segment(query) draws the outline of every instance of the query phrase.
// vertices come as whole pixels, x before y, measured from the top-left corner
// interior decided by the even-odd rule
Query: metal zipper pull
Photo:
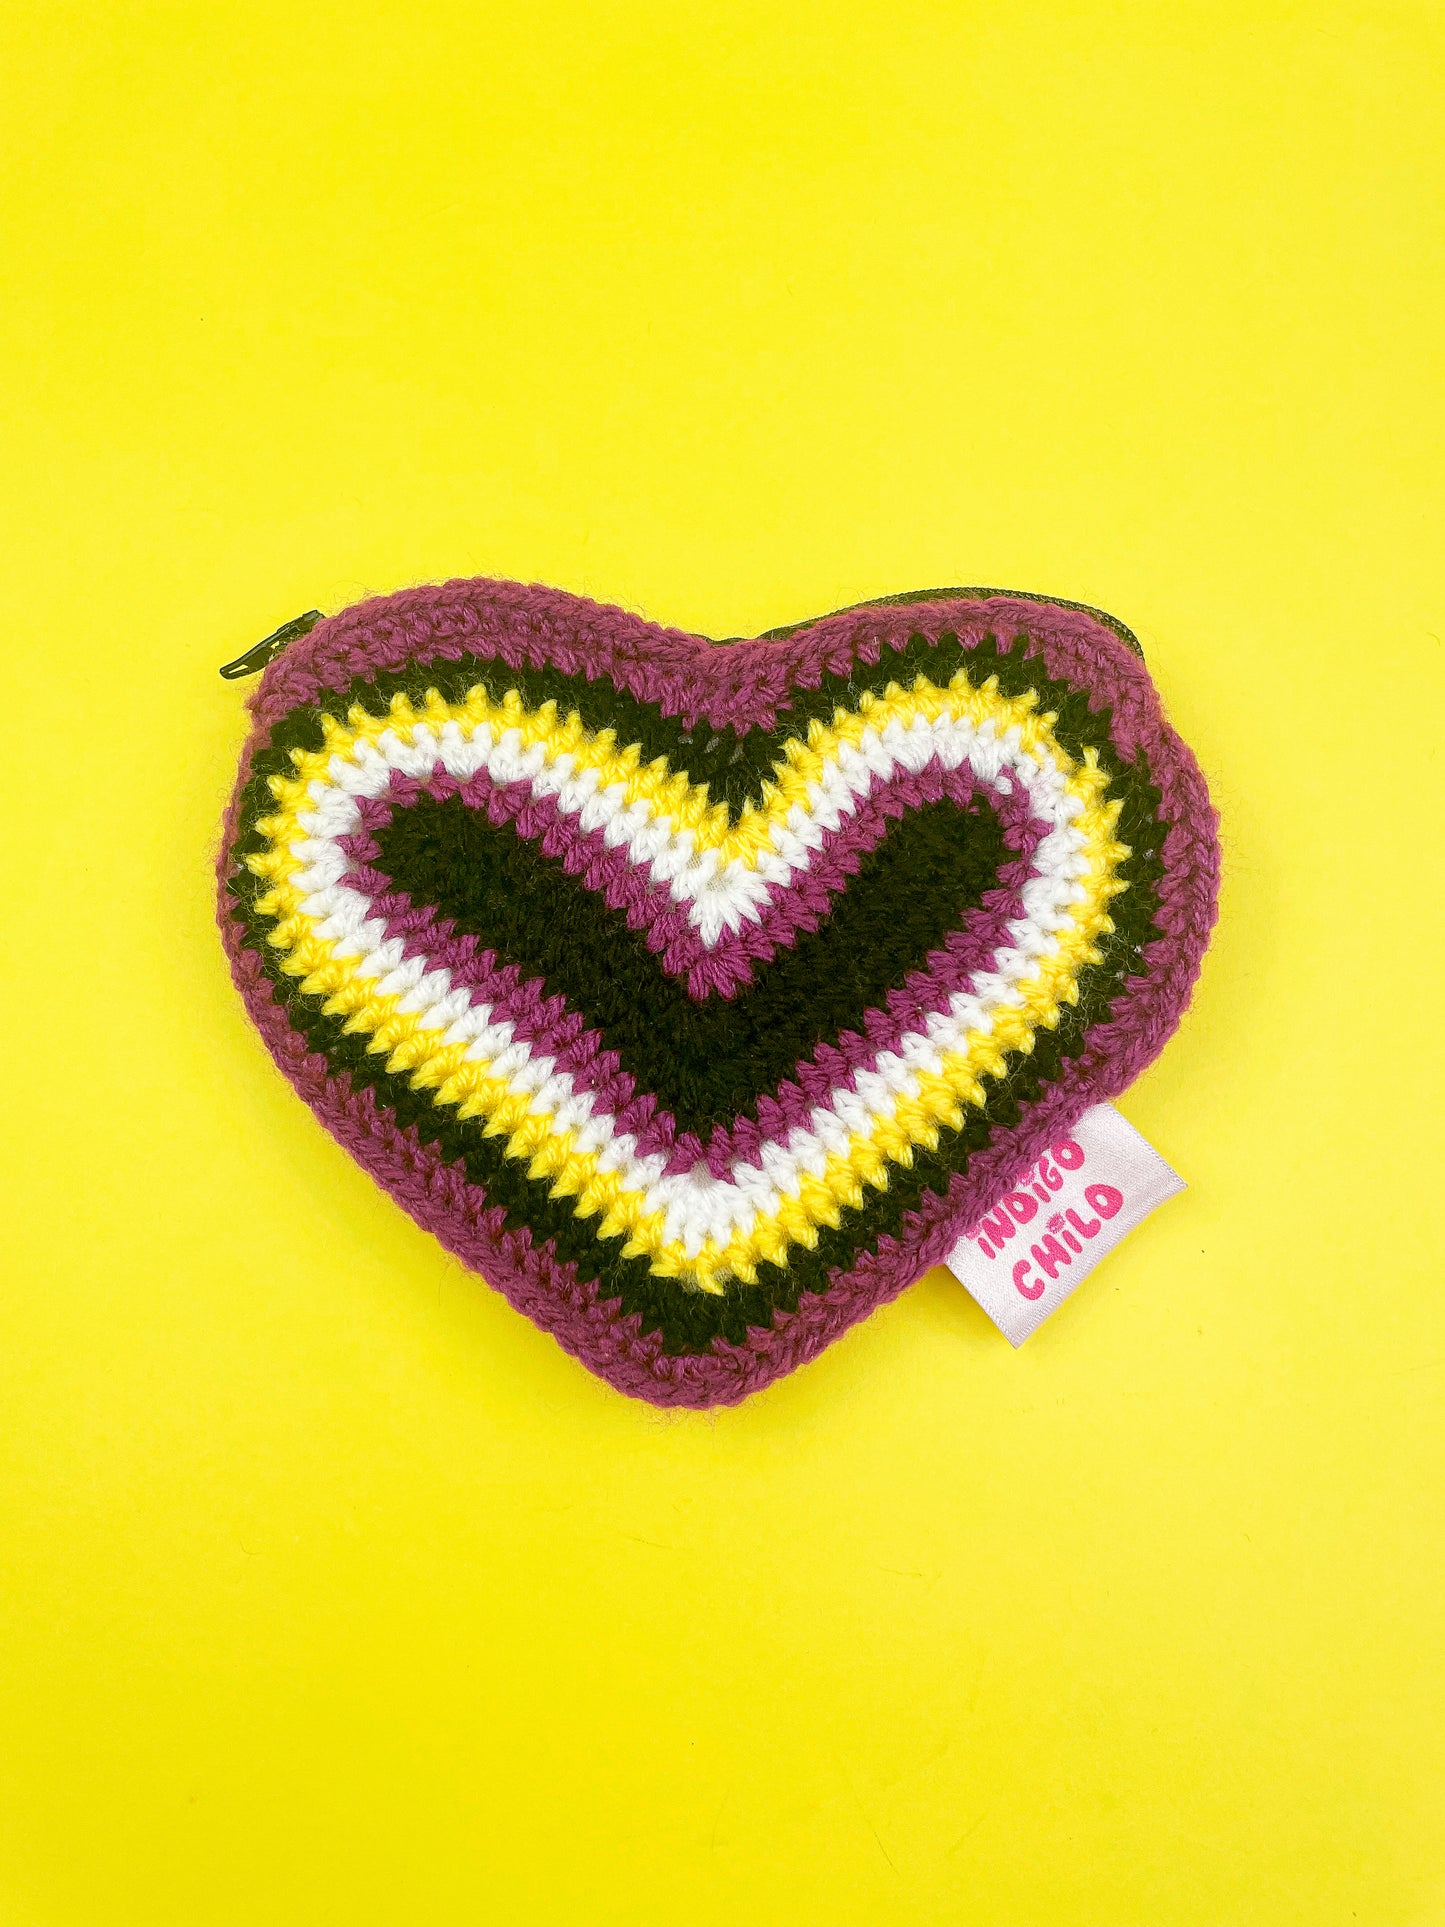
[[[308,633],[324,617],[320,610],[313,609],[288,621],[237,658],[221,667],[219,673],[225,679],[239,679],[261,671],[293,640]]]

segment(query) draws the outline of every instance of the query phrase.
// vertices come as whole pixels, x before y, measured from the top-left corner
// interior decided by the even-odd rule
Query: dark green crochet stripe
[[[443,803],[423,794],[378,834],[381,870],[417,905],[431,908],[528,981],[540,980],[597,1030],[641,1091],[653,1093],[684,1129],[706,1139],[716,1125],[757,1116],[757,1104],[823,1043],[863,1028],[864,1017],[919,968],[996,883],[1005,840],[994,810],[981,799],[968,810],[943,800],[889,821],[883,841],[867,854],[818,927],[756,966],[753,984],[733,998],[692,999],[683,982],[665,972],[642,933],[510,822],[498,825],[454,794]],[[236,886],[241,895],[263,896],[270,885],[247,872]]]
[[[1157,821],[1158,799],[1142,757],[1125,800],[1119,834],[1134,847],[1120,872],[1131,887],[1113,906],[1115,932],[1100,943],[1106,960],[1080,973],[1078,1005],[1066,1007],[1056,1030],[1038,1032],[1032,1052],[1012,1056],[1004,1078],[989,1083],[986,1106],[969,1112],[961,1129],[943,1131],[937,1150],[916,1149],[911,1167],[892,1167],[887,1190],[869,1194],[862,1207],[844,1207],[838,1227],[821,1229],[816,1249],[793,1248],[785,1265],[762,1264],[755,1287],[733,1282],[722,1295],[697,1294],[650,1273],[645,1260],[620,1257],[617,1240],[598,1240],[590,1221],[576,1218],[568,1201],[551,1198],[547,1182],[533,1179],[472,1121],[462,1121],[385,1068],[382,1056],[368,1052],[364,1036],[345,1033],[342,1018],[322,1015],[320,998],[304,995],[264,938],[272,920],[256,913],[254,880],[245,872],[231,883],[238,919],[295,1027],[338,1073],[348,1072],[355,1088],[370,1088],[403,1128],[411,1126],[450,1163],[460,1162],[514,1232],[529,1229],[540,1240],[552,1240],[561,1260],[574,1262],[583,1281],[597,1280],[602,1297],[619,1299],[624,1315],[637,1315],[645,1332],[659,1332],[670,1353],[705,1352],[716,1335],[740,1344],[749,1326],[768,1327],[773,1308],[796,1309],[800,1293],[825,1290],[830,1268],[847,1266],[882,1236],[897,1233],[904,1217],[930,1191],[943,1195],[952,1175],[989,1142],[993,1128],[1009,1128],[1058,1076],[1065,1059],[1080,1054],[1088,1029],[1105,1020],[1127,977],[1141,972],[1141,948],[1157,934],[1153,926],[1164,826]]]
[[[380,834],[383,863],[415,903],[440,910],[445,919],[568,1002],[622,1059],[622,1068],[700,1135],[747,1114],[823,1042],[834,1044],[842,1031],[861,1031],[866,1011],[885,1006],[888,992],[919,968],[995,881],[1003,837],[992,809],[935,803],[895,820],[815,930],[756,966],[753,985],[735,998],[694,1002],[615,909],[509,823],[497,826],[455,797],[442,804],[426,797],[400,811]],[[1162,828],[1147,807],[1153,790],[1126,792],[1119,830],[1132,851],[1119,873],[1132,887],[1113,903],[1114,942],[1136,956],[1154,933],[1150,921]],[[230,887],[251,913],[270,883],[241,869]],[[448,840],[427,844],[438,823],[454,827]],[[692,1066],[691,1081],[679,1081],[678,1064]]]
[[[503,1207],[508,1229],[552,1241],[561,1260],[575,1262],[583,1281],[598,1280],[602,1297],[619,1299],[624,1315],[638,1315],[643,1332],[660,1332],[667,1350],[678,1353],[705,1351],[717,1335],[741,1344],[749,1326],[768,1327],[774,1307],[795,1310],[800,1293],[826,1289],[830,1267],[851,1265],[860,1251],[900,1228],[903,1217],[929,1190],[943,1195],[953,1174],[966,1169],[969,1156],[986,1147],[996,1126],[1010,1127],[1056,1078],[1065,1059],[1080,1054],[1088,1027],[1105,1019],[1126,973],[1096,966],[1093,983],[1081,981],[1080,1005],[1068,1009],[1055,1032],[1039,1031],[1033,1052],[1014,1058],[1005,1077],[990,1086],[987,1105],[969,1113],[961,1130],[943,1130],[937,1149],[916,1148],[911,1167],[891,1167],[889,1188],[842,1212],[839,1227],[822,1229],[815,1249],[793,1248],[786,1265],[761,1264],[755,1287],[733,1281],[721,1296],[691,1292],[651,1273],[645,1260],[620,1256],[620,1240],[598,1240],[594,1222],[576,1217],[568,1200],[551,1198],[548,1182],[529,1178],[523,1165],[505,1154],[500,1139],[485,1137],[474,1121],[461,1121],[384,1068],[382,1056],[368,1053],[364,1036],[344,1032],[343,1019],[320,1014],[319,999],[302,996],[272,959],[265,966],[277,993],[288,1005],[291,1022],[338,1072],[350,1072],[353,1088],[370,1088],[403,1128],[415,1126],[423,1143],[435,1145],[447,1163],[462,1162],[469,1180],[481,1188],[490,1205]]]
[[[826,677],[818,690],[798,691],[776,730],[693,730],[602,682],[545,671],[514,672],[486,659],[416,665],[401,674],[358,682],[326,707],[336,714],[357,701],[376,712],[401,688],[420,698],[432,686],[456,701],[480,681],[496,699],[513,686],[531,707],[553,699],[564,714],[575,707],[589,729],[615,728],[620,741],[637,740],[646,758],[663,755],[737,810],[746,796],[758,800],[783,738],[856,703],[858,693],[924,672],[945,681],[965,662],[976,683],[994,673],[1008,696],[1035,690],[1041,708],[1057,712],[1056,737],[1073,757],[1091,745],[1122,806],[1118,834],[1134,851],[1121,870],[1131,889],[1112,906],[1117,931],[1103,945],[1106,962],[1081,973],[1079,1005],[1066,1009],[1057,1031],[1039,1033],[1032,1053],[1014,1057],[1003,1080],[990,1083],[987,1106],[970,1112],[961,1131],[943,1133],[937,1151],[917,1150],[911,1168],[893,1167],[888,1189],[843,1212],[839,1228],[822,1231],[815,1251],[794,1248],[785,1266],[762,1265],[759,1286],[731,1285],[723,1296],[700,1295],[651,1274],[643,1260],[617,1257],[615,1240],[600,1241],[583,1221],[471,1123],[461,1124],[366,1051],[364,1037],[343,1035],[342,1020],[320,1016],[320,999],[304,997],[264,938],[270,921],[253,911],[259,887],[245,870],[231,885],[246,934],[298,1029],[340,1070],[455,1163],[503,1209],[509,1228],[553,1240],[561,1258],[569,1261],[675,1352],[705,1351],[716,1334],[740,1343],[749,1325],[768,1325],[773,1307],[795,1308],[800,1293],[825,1288],[829,1272],[892,1231],[929,1190],[941,1193],[998,1126],[1008,1128],[1082,1047],[1086,1029],[1104,1020],[1125,978],[1142,970],[1141,950],[1152,937],[1164,830],[1146,762],[1124,766],[1109,739],[1109,711],[1092,712],[1081,692],[1046,677],[1021,635],[1005,650],[992,638],[968,651],[946,636],[935,645],[918,636],[876,665],[857,664],[851,677]],[[254,821],[273,806],[266,777],[292,771],[290,748],[320,748],[319,708],[285,718],[258,759],[234,853],[238,858],[265,847]]]
[[[1134,809],[1127,798],[1134,772],[1120,760],[1109,733],[1111,710],[1091,711],[1082,692],[1045,676],[1037,659],[1025,657],[1026,635],[1002,651],[991,636],[977,649],[965,650],[949,635],[935,644],[915,635],[903,651],[886,652],[878,665],[857,665],[853,680],[827,676],[818,691],[801,691],[775,731],[719,732],[710,741],[603,681],[595,682],[549,670],[516,672],[481,658],[412,666],[408,671],[355,684],[329,708],[344,713],[355,701],[379,714],[402,687],[418,699],[441,681],[447,700],[459,700],[482,679],[495,701],[514,685],[532,706],[553,699],[564,713],[575,707],[590,728],[616,727],[620,741],[641,741],[645,757],[666,756],[673,767],[686,768],[695,782],[714,781],[713,758],[723,754],[767,765],[756,781],[744,771],[747,794],[760,798],[762,777],[774,766],[780,740],[799,731],[813,714],[831,718],[837,706],[852,707],[865,687],[885,688],[892,679],[907,682],[926,669],[935,680],[948,680],[964,661],[977,684],[995,674],[1006,696],[1035,691],[1042,708],[1056,712],[1054,732],[1063,749],[1077,761],[1092,747],[1109,782],[1108,794],[1125,798],[1120,838],[1135,845],[1153,808]],[[264,851],[268,842],[254,825],[275,807],[268,783],[272,775],[293,775],[292,749],[314,752],[323,744],[318,708],[294,711],[275,726],[266,748],[257,753],[242,801],[241,819],[234,848],[237,858]],[[735,813],[744,798],[734,788],[727,798]],[[745,768],[740,759],[728,766],[730,780]]]
[[[374,715],[383,713],[397,693],[406,693],[419,702],[434,687],[447,702],[459,702],[480,683],[495,702],[514,689],[530,709],[554,700],[563,717],[575,710],[589,732],[615,729],[619,746],[637,743],[646,762],[661,756],[736,814],[746,801],[761,802],[764,783],[773,776],[784,739],[803,734],[812,720],[831,723],[837,708],[853,709],[864,691],[883,692],[892,681],[907,687],[920,673],[943,685],[965,666],[976,685],[995,674],[1006,696],[1036,692],[1041,710],[1056,712],[1055,736],[1075,759],[1092,746],[1107,774],[1115,775],[1121,766],[1110,735],[1111,710],[1091,710],[1084,692],[1046,675],[1040,658],[1025,656],[1029,638],[1021,634],[1005,649],[992,636],[973,647],[946,633],[935,642],[915,634],[902,650],[883,649],[878,663],[855,662],[849,675],[824,674],[817,689],[796,688],[775,729],[687,724],[632,696],[606,678],[591,679],[550,668],[511,668],[497,660],[473,656],[428,661],[358,679],[320,705],[294,710],[278,723],[252,765],[259,786],[272,774],[293,775],[292,749],[313,753],[323,746],[322,711],[342,717],[357,703]]]
[[[509,821],[499,826],[455,793],[442,801],[423,795],[378,832],[379,868],[416,905],[431,907],[528,980],[541,979],[597,1032],[641,1090],[653,1092],[684,1129],[706,1139],[715,1127],[756,1114],[759,1095],[772,1091],[821,1043],[835,1044],[841,1033],[861,1031],[867,1011],[881,1008],[996,884],[1005,846],[997,815],[985,802],[966,810],[946,798],[895,818],[815,932],[804,932],[757,969],[753,984],[731,998],[693,999],[684,982],[666,972],[641,932]]]

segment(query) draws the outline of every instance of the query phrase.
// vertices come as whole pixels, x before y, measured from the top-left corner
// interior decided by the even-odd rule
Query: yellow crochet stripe
[[[618,745],[615,730],[589,734],[575,710],[562,718],[554,701],[529,711],[513,689],[494,702],[480,684],[460,702],[447,702],[433,689],[419,706],[401,692],[380,716],[353,705],[344,724],[329,715],[322,715],[323,749],[313,752],[292,751],[296,778],[272,777],[270,786],[283,812],[305,810],[312,782],[331,783],[333,758],[353,759],[359,745],[373,745],[389,731],[408,744],[418,729],[440,730],[454,722],[467,737],[485,724],[496,739],[513,730],[519,752],[541,745],[547,762],[571,755],[574,776],[597,770],[600,790],[620,785],[626,807],[642,801],[650,814],[666,817],[677,832],[692,830],[697,852],[717,851],[721,862],[738,860],[751,869],[772,843],[772,831],[797,804],[806,807],[808,789],[845,745],[856,749],[867,729],[883,730],[890,720],[936,719],[946,712],[979,728],[991,719],[1000,735],[1017,727],[1020,747],[1032,755],[1045,743],[1063,768],[1071,764],[1052,737],[1053,712],[1039,712],[1034,692],[1007,698],[992,677],[976,688],[962,671],[944,688],[920,676],[907,691],[895,682],[883,693],[863,692],[854,710],[837,709],[831,726],[814,719],[804,735],[782,741],[773,777],[762,784],[762,803],[746,800],[735,820],[726,803],[709,803],[708,784],[695,785],[685,771],[674,771],[663,756],[645,765],[637,744]]]
[[[435,1102],[458,1106],[458,1116],[478,1117],[486,1134],[504,1136],[506,1154],[524,1161],[533,1179],[552,1178],[551,1195],[575,1197],[577,1216],[598,1217],[597,1236],[624,1238],[624,1254],[646,1256],[654,1273],[680,1278],[703,1290],[719,1290],[729,1276],[754,1282],[758,1261],[781,1261],[791,1244],[815,1245],[819,1226],[837,1224],[843,1206],[861,1203],[865,1186],[885,1187],[889,1162],[908,1164],[915,1144],[936,1145],[939,1126],[961,1126],[964,1104],[984,1102],[983,1077],[1002,1075],[1008,1053],[1031,1049],[1035,1028],[1057,1024],[1061,1003],[1076,1001],[1078,969],[1100,958],[1092,939],[1112,928],[1106,904],[1123,887],[1114,870],[1129,852],[1112,838],[1119,806],[1100,801],[1106,781],[1091,751],[1076,765],[1052,738],[1047,719],[1035,717],[1035,746],[1067,773],[1066,788],[1083,806],[1076,822],[1088,857],[1074,927],[1060,938],[1060,950],[1020,987],[1021,1006],[997,1012],[988,1032],[970,1032],[963,1050],[943,1054],[940,1074],[915,1073],[918,1095],[897,1100],[891,1116],[872,1119],[867,1131],[849,1133],[847,1151],[829,1154],[822,1176],[803,1175],[798,1195],[721,1243],[711,1238],[691,1257],[681,1240],[665,1237],[665,1212],[647,1208],[646,1193],[627,1186],[619,1173],[599,1170],[599,1153],[577,1151],[574,1131],[556,1128],[551,1113],[484,1062],[466,1060],[467,1044],[446,1044],[444,1031],[422,1026],[421,1013],[400,1011],[401,995],[378,993],[374,979],[358,977],[355,959],[336,958],[334,941],[320,938],[290,878],[301,864],[286,846],[306,834],[295,817],[310,793],[276,778],[272,788],[292,790],[279,814],[260,825],[273,848],[247,861],[275,883],[256,908],[278,919],[269,941],[287,952],[283,966],[309,993],[327,996],[327,1013],[347,1015],[346,1029],[370,1034],[369,1050],[386,1053],[389,1072],[410,1072],[414,1088],[433,1090]],[[909,694],[895,689],[870,704],[878,727],[880,707],[906,721],[915,701],[929,702],[943,693],[928,685]],[[969,695],[1009,703],[994,691],[969,689]],[[839,740],[850,719],[840,711],[832,735]],[[306,781],[327,782],[318,769]]]

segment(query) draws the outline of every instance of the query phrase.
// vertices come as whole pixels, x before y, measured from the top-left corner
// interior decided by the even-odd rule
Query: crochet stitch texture
[[[1165,1044],[1186,1005],[1214,919],[1218,871],[1215,818],[1195,759],[1167,724],[1130,632],[1093,610],[1011,594],[948,590],[868,605],[725,646],[554,590],[478,579],[406,591],[342,611],[291,642],[261,679],[219,860],[220,922],[237,987],[273,1056],[326,1127],[415,1219],[610,1384],[660,1405],[732,1403],[807,1359],[938,1261],[1019,1171],[1059,1141],[1085,1108],[1120,1093]]]

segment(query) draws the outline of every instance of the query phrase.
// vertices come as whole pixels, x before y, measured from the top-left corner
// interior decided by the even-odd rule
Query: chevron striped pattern
[[[1196,765],[1163,720],[1132,637],[1095,613],[1024,598],[956,591],[860,609],[753,642],[714,645],[560,593],[480,581],[400,594],[324,621],[266,670],[221,856],[221,921],[239,986],[274,1053],[329,1128],[419,1220],[612,1383],[660,1403],[725,1403],[799,1362],[934,1261],[1009,1177],[1154,1055],[1183,1010],[1212,923],[1217,865],[1213,818]]]

